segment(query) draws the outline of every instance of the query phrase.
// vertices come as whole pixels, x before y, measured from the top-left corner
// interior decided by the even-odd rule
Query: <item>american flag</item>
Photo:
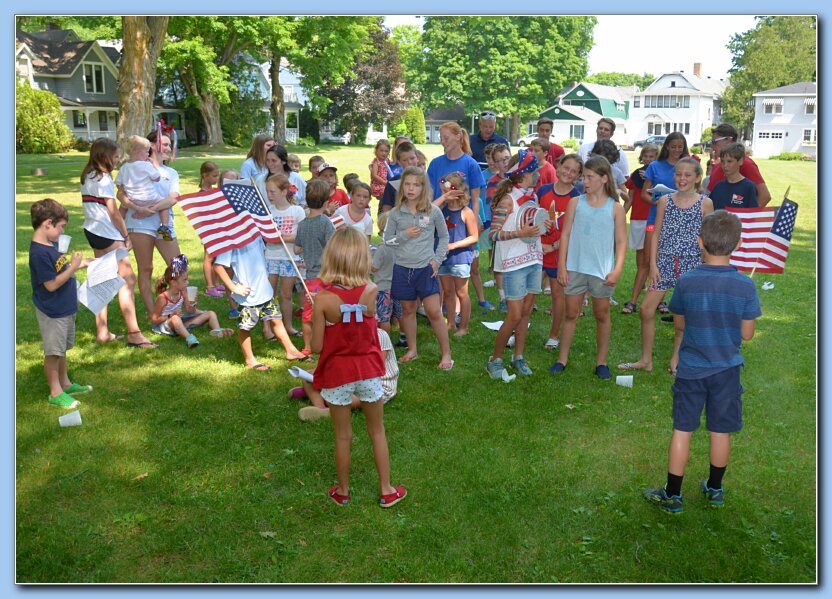
[[[790,248],[790,242],[794,229],[798,205],[791,200],[785,199],[781,208],[768,207],[758,208],[728,208],[728,211],[735,213],[742,221],[742,235],[740,247],[732,254],[730,263],[739,270],[747,272],[756,271],[764,273],[780,274],[784,272],[786,259]]]
[[[178,202],[200,238],[208,254],[212,257],[231,250],[245,246],[261,236],[266,243],[280,243],[280,234],[276,226],[272,215],[267,211],[254,185],[227,183],[220,188],[180,196]]]
[[[329,218],[333,225],[336,231],[346,226],[346,221],[342,216],[337,214],[332,214]]]

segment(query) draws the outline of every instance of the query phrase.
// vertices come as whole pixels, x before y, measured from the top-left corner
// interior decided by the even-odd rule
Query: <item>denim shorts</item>
[[[277,275],[281,277],[292,277],[296,276],[296,272],[290,260],[274,260],[266,259],[268,275]]]
[[[566,295],[582,295],[588,291],[591,297],[596,298],[609,298],[613,296],[615,287],[611,286],[605,285],[604,280],[596,276],[568,271],[569,281],[564,290]]]
[[[391,291],[391,297],[400,301],[413,301],[419,299],[424,299],[439,292],[439,284],[438,277],[433,277],[433,267],[429,264],[422,268],[406,268],[394,263]]]
[[[522,300],[529,294],[541,294],[541,280],[542,266],[539,264],[532,264],[516,270],[503,273],[503,289],[505,294],[506,300]]]
[[[471,264],[450,264],[444,263],[439,267],[438,275],[443,276],[451,276],[461,278],[469,278],[471,271]]]
[[[706,427],[708,431],[718,433],[730,433],[742,430],[742,400],[743,388],[740,382],[740,366],[735,366],[701,379],[677,379],[672,386],[673,394],[673,428],[685,432],[692,432],[699,428],[703,406],[706,413]]]
[[[383,390],[380,377],[377,377],[369,379],[361,380],[341,385],[337,387],[320,390],[320,394],[327,403],[338,406],[347,406],[351,405],[352,395],[356,395],[361,402],[370,403],[376,402],[383,397]]]
[[[157,238],[162,239],[162,235],[157,233],[157,230],[161,224],[161,220],[157,212],[152,215],[145,218],[139,219],[132,216],[133,211],[128,209],[125,222],[128,233],[139,233],[148,235]],[[172,239],[177,239],[174,227],[174,218],[172,210],[168,208],[169,214],[168,226],[170,229]]]
[[[491,250],[493,246],[491,241],[488,236],[488,227],[483,232],[479,234],[478,245],[480,250]]]

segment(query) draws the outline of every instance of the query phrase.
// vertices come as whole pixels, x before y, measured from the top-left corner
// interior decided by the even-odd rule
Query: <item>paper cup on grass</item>
[[[616,377],[616,384],[624,387],[631,388],[633,387],[633,375],[620,375]]]
[[[195,286],[187,286],[186,290],[188,299],[190,302],[194,302],[196,300],[197,296],[197,292],[198,288]]]
[[[74,411],[66,414],[59,417],[59,422],[62,427],[79,426],[82,424],[81,416],[79,410]]]
[[[61,253],[65,253],[68,251],[71,239],[71,236],[63,234],[60,234],[58,242],[58,248]]]

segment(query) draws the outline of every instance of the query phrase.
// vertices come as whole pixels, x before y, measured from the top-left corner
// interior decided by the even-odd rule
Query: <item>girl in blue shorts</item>
[[[409,167],[404,170],[397,195],[395,208],[388,213],[388,222],[383,235],[385,241],[395,246],[395,259],[391,289],[391,297],[400,301],[402,306],[401,328],[407,339],[408,351],[398,359],[402,364],[418,358],[416,334],[416,310],[421,300],[440,347],[441,357],[438,367],[443,370],[450,370],[453,366],[447,328],[442,318],[438,279],[439,266],[444,260],[448,250],[448,230],[441,210],[432,203],[433,191],[425,171],[418,167]],[[433,241],[436,236],[438,240],[435,250]]]

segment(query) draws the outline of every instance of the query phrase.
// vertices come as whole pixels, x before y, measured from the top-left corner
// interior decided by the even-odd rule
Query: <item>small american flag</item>
[[[342,216],[337,214],[332,214],[329,218],[333,225],[336,231],[346,226],[346,222]]]
[[[794,229],[798,205],[791,200],[785,199],[781,208],[727,208],[742,220],[742,233],[741,246],[732,254],[730,263],[745,272],[757,271],[764,273],[780,274],[784,272],[786,259],[790,248],[790,242]]]
[[[276,226],[272,215],[268,213],[253,185],[226,183],[220,188],[180,196],[178,202],[197,233],[208,254],[212,257],[231,250],[245,246],[261,236],[266,243],[280,243],[280,234]]]

